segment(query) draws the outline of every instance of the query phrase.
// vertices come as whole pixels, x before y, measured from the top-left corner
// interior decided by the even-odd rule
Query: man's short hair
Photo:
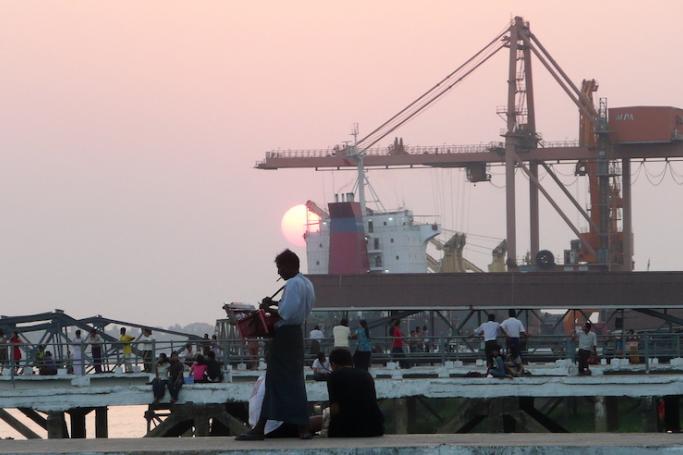
[[[495,318],[495,314],[491,313],[489,314],[488,315],[488,321],[495,321],[496,317]]]
[[[516,317],[516,313],[514,309],[509,309],[508,313],[509,317],[514,317],[512,318]]]
[[[300,265],[300,261],[298,255],[289,249],[286,249],[276,256],[275,261],[276,264],[282,266],[288,266],[299,270]]]
[[[352,366],[353,364],[352,356],[349,350],[344,348],[336,348],[331,351],[329,356],[329,360],[331,364],[342,366]]]
[[[344,318],[343,317],[340,321],[340,324],[343,326],[347,326],[348,324],[348,319]]]

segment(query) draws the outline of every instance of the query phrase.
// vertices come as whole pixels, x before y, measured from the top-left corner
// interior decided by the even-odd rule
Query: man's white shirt
[[[484,340],[489,341],[496,340],[499,332],[500,324],[494,321],[488,321],[481,324],[475,331],[475,335],[479,335],[484,334]]]
[[[296,275],[288,280],[287,280],[282,298],[278,305],[278,310],[281,320],[277,322],[277,326],[290,325],[301,325],[309,315],[314,304],[315,298],[314,289],[312,283],[300,273]]]
[[[508,337],[513,338],[519,338],[521,333],[526,331],[521,321],[516,318],[510,317],[503,321],[500,326],[507,333]]]

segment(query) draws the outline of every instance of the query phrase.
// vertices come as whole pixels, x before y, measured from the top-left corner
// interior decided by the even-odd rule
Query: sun
[[[304,234],[307,230],[312,232],[316,232],[320,229],[318,223],[321,218],[317,215],[308,211],[304,204],[299,204],[289,209],[282,217],[281,226],[282,234],[289,243],[295,246],[301,247],[305,246]]]

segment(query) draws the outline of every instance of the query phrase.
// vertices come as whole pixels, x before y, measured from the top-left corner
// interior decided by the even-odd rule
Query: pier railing
[[[80,375],[104,372],[143,372],[154,373],[156,360],[162,352],[170,357],[171,352],[179,352],[183,363],[189,367],[199,353],[206,357],[211,350],[219,363],[237,368],[256,369],[264,365],[268,347],[268,339],[220,340],[200,342],[174,341],[132,342],[129,353],[123,343],[101,343],[99,351],[88,343],[0,344],[0,371],[4,376],[27,375],[51,375],[61,373]],[[437,337],[402,338],[402,343],[391,337],[371,338],[372,364],[378,367],[392,361],[402,368],[424,365],[439,365],[449,361],[481,364],[485,356],[483,340],[479,337],[465,336],[443,336]],[[598,335],[598,360],[605,365],[616,359],[635,365],[641,365],[647,370],[660,363],[664,364],[675,358],[682,358],[682,333],[641,333],[628,336]],[[521,338],[522,359],[527,362],[553,362],[560,359],[576,360],[577,341],[568,336],[544,335]],[[332,337],[318,340],[305,339],[306,364],[310,367],[320,351],[328,355],[335,346]],[[353,353],[357,349],[356,340],[350,340],[349,348]],[[505,354],[505,338],[499,338],[498,343]],[[22,355],[16,359],[17,348]]]

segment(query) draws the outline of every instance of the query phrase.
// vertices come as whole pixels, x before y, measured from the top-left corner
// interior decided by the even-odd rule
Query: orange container
[[[667,143],[677,140],[683,140],[683,109],[665,106],[634,106],[632,107],[624,107],[610,108],[608,112],[610,137],[612,142],[618,144],[663,143]]]

